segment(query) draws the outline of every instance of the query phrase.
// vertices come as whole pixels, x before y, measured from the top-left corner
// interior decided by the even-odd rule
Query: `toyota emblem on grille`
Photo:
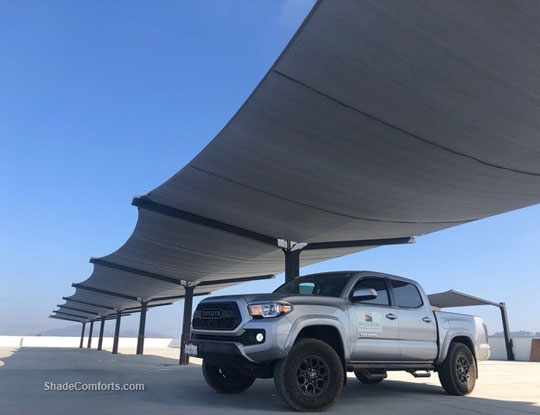
[[[201,317],[206,318],[220,318],[222,313],[221,310],[217,309],[204,309],[206,310],[201,310]]]

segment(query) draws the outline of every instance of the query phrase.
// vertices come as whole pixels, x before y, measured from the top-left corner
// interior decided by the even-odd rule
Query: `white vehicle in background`
[[[326,409],[337,399],[346,381],[346,372],[354,372],[358,380],[366,384],[378,384],[386,378],[387,371],[404,370],[416,377],[426,377],[436,370],[444,389],[451,395],[465,395],[473,390],[478,373],[477,361],[486,360],[489,356],[486,327],[481,318],[462,314],[433,311],[428,299],[420,285],[414,281],[396,276],[366,271],[318,273],[299,277],[282,285],[271,294],[262,294],[210,297],[200,302],[194,314],[191,339],[186,346],[186,353],[203,358],[203,373],[207,382],[213,389],[223,393],[237,393],[248,389],[257,378],[273,378],[279,395],[294,409],[304,411],[318,411]]]

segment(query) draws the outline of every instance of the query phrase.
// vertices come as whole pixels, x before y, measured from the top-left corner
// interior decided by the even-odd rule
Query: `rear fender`
[[[441,343],[439,355],[437,360],[434,364],[439,364],[443,362],[446,358],[450,345],[455,338],[460,337],[464,337],[468,339],[473,347],[472,347],[471,351],[476,360],[476,353],[474,345],[475,344],[469,333],[465,331],[457,329],[450,329],[445,332],[444,337]]]

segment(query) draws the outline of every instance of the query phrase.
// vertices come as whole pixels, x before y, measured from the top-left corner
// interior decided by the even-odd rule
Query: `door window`
[[[412,284],[406,282],[395,280],[391,280],[394,297],[396,303],[399,307],[410,308],[417,308],[422,306],[423,302],[420,294],[416,286]]]
[[[389,297],[385,282],[383,279],[377,278],[360,279],[354,287],[353,291],[361,289],[373,289],[377,292],[377,296],[375,299],[358,302],[358,303],[367,304],[384,305],[389,306]]]

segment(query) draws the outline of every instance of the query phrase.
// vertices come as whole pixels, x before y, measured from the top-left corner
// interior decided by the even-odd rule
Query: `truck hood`
[[[257,294],[236,295],[228,296],[217,296],[209,297],[202,301],[227,300],[234,301],[240,299],[244,299],[248,304],[253,303],[276,301],[285,301],[294,305],[308,305],[312,304],[334,306],[342,308],[345,304],[345,300],[343,298],[319,296],[307,295],[295,295],[279,293],[261,293]]]

